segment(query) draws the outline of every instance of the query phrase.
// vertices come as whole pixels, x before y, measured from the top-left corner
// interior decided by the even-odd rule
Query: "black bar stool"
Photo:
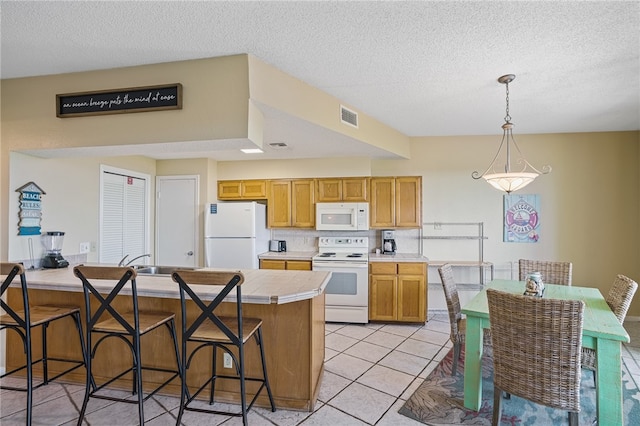
[[[144,402],[176,378],[181,378],[180,358],[175,325],[175,314],[170,312],[161,312],[139,311],[136,278],[136,271],[130,267],[117,267],[83,266],[74,267],[74,274],[82,281],[85,301],[86,319],[87,375],[85,395],[77,425],[82,423],[88,402],[90,397],[114,401],[137,404],[140,425],[144,425]],[[100,384],[96,384],[92,361],[95,357],[97,350],[104,341],[111,338],[124,342],[131,351],[132,365]],[[153,366],[142,366],[141,337],[163,325],[167,328],[173,342],[176,362],[176,369]],[[138,395],[136,400],[100,393],[102,389],[130,372],[133,376],[132,383],[132,394]],[[145,395],[143,391],[143,370],[165,373],[169,378]],[[130,286],[130,293],[125,292],[124,300],[131,301],[131,310],[124,312],[115,308],[112,304],[128,282]],[[95,335],[100,336],[94,344],[92,340]]]
[[[182,355],[183,381],[181,401],[177,424],[180,424],[184,410],[243,417],[243,424],[247,425],[247,414],[264,388],[266,388],[272,411],[276,410],[267,374],[262,333],[262,320],[257,318],[244,318],[242,312],[241,284],[245,281],[242,272],[198,271],[177,270],[172,275],[173,280],[179,284],[181,301],[182,321]],[[210,383],[209,404],[214,404],[215,384],[217,379],[225,379],[238,380],[240,386],[241,412],[230,412],[192,407],[189,405]],[[208,347],[212,348],[212,375],[192,395],[187,384],[187,371],[192,359],[200,350]],[[262,377],[245,377],[245,344],[253,336],[259,348],[263,373]],[[218,348],[232,357],[237,375],[218,374],[216,369]],[[224,286],[223,290],[209,303],[205,303],[193,290],[193,285],[209,285]],[[215,311],[233,289],[236,289],[235,305],[237,315],[233,317],[218,316]],[[245,381],[259,382],[260,386],[247,406]],[[187,313],[186,299],[192,300],[195,310]],[[192,349],[187,359],[187,343],[192,343]]]
[[[26,369],[26,388],[0,384],[1,389],[27,392],[27,412],[26,425],[32,425],[33,391],[66,374],[76,369],[86,365],[86,355],[80,318],[80,308],[76,306],[42,305],[30,306],[29,302],[27,281],[23,265],[15,263],[2,262],[0,266],[0,275],[6,276],[2,283],[0,305],[4,313],[0,317],[0,330],[14,330],[22,340],[26,357],[25,364],[1,375],[0,379]],[[79,342],[83,359],[77,360],[54,357],[49,357],[47,349],[47,330],[50,323],[68,317],[73,320],[79,336]],[[5,294],[14,280],[19,275],[22,297],[22,305],[21,309],[9,306],[5,301]],[[42,327],[42,356],[38,359],[34,360],[32,344],[32,330],[36,327]],[[49,377],[49,361],[65,363],[68,367],[52,377]],[[43,381],[37,385],[33,385],[33,366],[42,362]]]

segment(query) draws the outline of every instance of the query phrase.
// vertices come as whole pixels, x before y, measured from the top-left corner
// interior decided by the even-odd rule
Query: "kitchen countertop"
[[[285,252],[267,252],[263,253],[258,256],[259,259],[284,260],[306,260],[311,261],[313,256],[317,255],[317,251],[287,251]]]
[[[286,270],[260,270],[249,269],[240,271],[245,275],[245,281],[242,285],[242,297],[244,303],[261,304],[281,304],[314,298],[323,293],[331,274],[330,272]],[[29,288],[34,289],[60,291],[83,292],[80,279],[73,275],[73,266],[67,268],[59,269],[27,270],[26,275]],[[180,299],[178,284],[174,282],[170,276],[154,276],[138,274],[136,280],[137,284],[138,296]],[[213,286],[199,285],[197,293],[205,300],[213,299],[220,292],[221,286]],[[230,301],[235,301],[235,292],[226,299]],[[226,270],[217,268],[201,268],[209,270]],[[122,294],[130,294],[124,287]],[[18,286],[19,282],[14,282],[13,286]],[[101,288],[99,282],[95,288]]]
[[[428,262],[428,258],[417,253],[397,253],[394,255],[389,255],[370,253],[368,255],[369,262]],[[317,252],[311,252],[304,251],[300,252],[266,252],[259,255],[259,259],[280,260],[312,260],[312,256],[316,256]]]
[[[423,262],[428,263],[428,258],[424,256],[417,253],[397,253],[393,255],[370,253],[369,256],[369,262]]]

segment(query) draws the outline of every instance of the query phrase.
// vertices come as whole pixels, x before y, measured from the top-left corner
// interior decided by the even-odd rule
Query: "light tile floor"
[[[249,414],[250,425],[422,425],[396,412],[404,403],[450,349],[448,315],[442,312],[433,314],[425,325],[388,325],[381,324],[353,325],[327,323],[326,328],[326,364],[318,401],[314,413],[278,410],[274,413],[267,409],[255,408]],[[76,425],[84,392],[84,386],[54,383],[34,391],[34,425]],[[90,399],[84,424],[115,426],[137,424],[137,405]],[[179,398],[158,396],[152,398],[145,403],[146,424],[155,426],[175,425]],[[0,422],[2,426],[25,424],[25,394],[20,392],[3,391],[0,395]],[[623,358],[636,383],[640,385],[640,322],[627,322],[625,326],[631,336],[631,343],[623,347]],[[229,426],[242,424],[242,418],[219,416],[185,411],[182,422],[186,426],[223,424]]]

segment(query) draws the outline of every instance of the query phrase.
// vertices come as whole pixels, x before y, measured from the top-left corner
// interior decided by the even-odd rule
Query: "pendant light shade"
[[[516,191],[525,187],[541,174],[546,174],[551,171],[551,167],[547,165],[543,166],[541,171],[532,166],[524,157],[516,143],[512,132],[513,126],[509,112],[509,83],[515,79],[515,75],[511,74],[507,74],[498,79],[499,82],[506,85],[506,111],[505,122],[502,126],[503,132],[502,140],[499,148],[495,156],[489,166],[484,173],[480,174],[476,171],[471,174],[474,179],[483,178],[496,189],[509,193]],[[511,149],[513,145],[517,153],[516,162],[518,169],[514,171],[511,167]],[[502,155],[503,147],[506,155],[504,168],[500,169],[495,168],[497,162]]]

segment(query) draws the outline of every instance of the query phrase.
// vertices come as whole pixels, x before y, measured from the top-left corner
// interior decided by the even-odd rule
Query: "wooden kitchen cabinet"
[[[283,260],[261,259],[260,262],[260,269],[290,270],[301,270],[312,271],[312,262],[303,260]]]
[[[268,227],[273,228],[281,227],[288,228],[315,228],[315,181],[312,179],[285,179],[283,180],[272,180],[268,181],[268,208]]]
[[[379,321],[423,323],[426,321],[427,307],[427,264],[420,262],[371,262],[369,265],[370,269],[369,298],[369,321]]]
[[[404,177],[375,177],[371,179],[370,228],[417,228],[421,227],[421,196],[422,192],[421,183],[421,177],[417,176],[408,176]]]
[[[218,200],[246,200],[267,199],[266,180],[234,180],[232,181],[218,181]]]
[[[325,178],[317,180],[317,202],[364,202],[368,201],[369,195],[369,178],[362,177],[360,178]]]

